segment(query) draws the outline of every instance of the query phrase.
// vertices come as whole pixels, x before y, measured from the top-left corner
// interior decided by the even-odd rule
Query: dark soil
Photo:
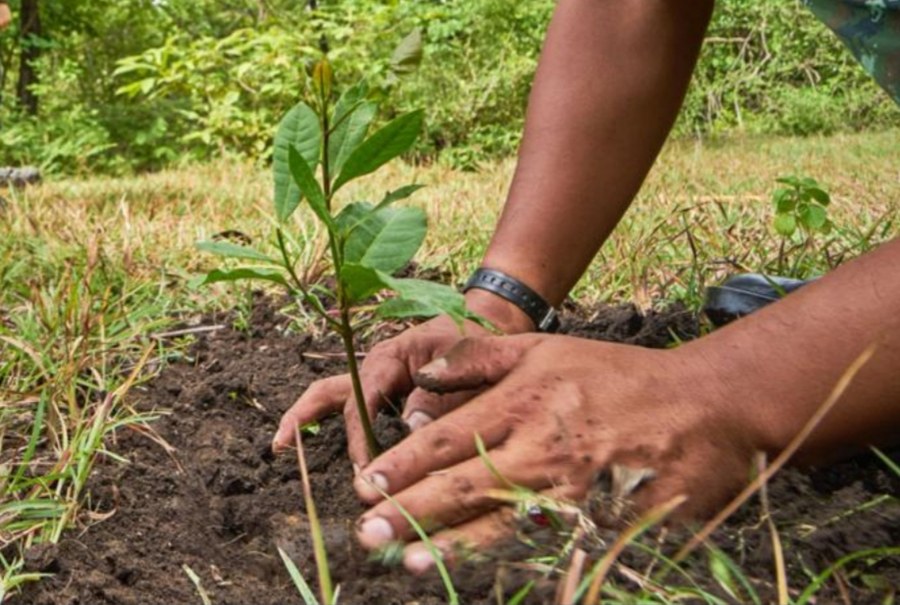
[[[312,381],[343,369],[329,354],[340,350],[336,342],[289,333],[290,320],[262,302],[253,314],[251,331],[222,330],[198,337],[185,360],[167,367],[157,379],[134,391],[132,404],[141,411],[167,411],[151,427],[170,448],[169,452],[145,430],[121,429],[108,447],[131,461],[125,465],[106,458],[98,461],[91,482],[91,513],[82,516],[83,530],[70,531],[59,545],[33,548],[28,554],[28,569],[55,575],[28,588],[11,602],[38,605],[201,604],[200,595],[183,568],[187,566],[197,574],[214,605],[284,604],[301,602],[275,549],[280,546],[291,556],[314,586],[314,566],[295,457],[273,458],[268,449],[279,416]],[[782,534],[792,590],[802,590],[813,575],[849,552],[900,544],[900,509],[895,498],[869,505],[882,494],[900,494],[899,482],[871,455],[826,469],[807,472],[786,470],[769,486],[774,518]],[[354,519],[365,510],[354,497],[341,422],[336,419],[325,422],[319,435],[307,438],[307,453],[318,510],[326,529],[331,565],[343,604],[445,604],[446,594],[437,578],[411,578],[400,568],[368,560],[351,536]],[[583,336],[657,347],[698,335],[698,319],[679,307],[644,316],[630,307],[604,308],[567,315],[566,331]],[[733,559],[767,603],[775,600],[771,543],[757,504],[749,503],[716,534],[715,543]],[[509,563],[511,557],[536,554],[523,547],[494,556],[494,564],[471,565],[458,571],[456,582],[463,604],[497,603],[496,589],[509,596],[533,577],[539,580],[527,603],[551,603],[558,576],[547,579]],[[896,557],[859,561],[825,583],[817,602],[879,602],[891,585],[900,586],[900,563]],[[727,601],[733,601],[710,574],[706,554],[692,562],[696,583]],[[397,441],[404,435],[399,418],[383,414],[377,425],[384,441]],[[649,560],[637,550],[624,554],[623,565],[644,570]],[[621,588],[634,589],[626,569],[618,568],[612,579]],[[675,573],[666,581],[673,586],[690,584]]]

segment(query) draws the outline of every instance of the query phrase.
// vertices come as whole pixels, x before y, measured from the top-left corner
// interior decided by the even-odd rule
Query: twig
[[[218,325],[202,326],[152,334],[150,336],[151,339],[160,340],[182,336],[196,334],[212,332],[227,328],[227,325],[217,324]]]

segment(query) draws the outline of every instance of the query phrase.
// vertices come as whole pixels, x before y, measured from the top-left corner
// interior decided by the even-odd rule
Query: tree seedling
[[[816,180],[808,177],[789,176],[776,179],[778,183],[786,186],[776,190],[772,197],[776,213],[774,223],[775,230],[784,237],[790,237],[800,228],[808,234],[818,233],[829,234],[834,225],[828,217],[827,208],[831,201],[830,195]]]
[[[778,259],[778,271],[785,272],[785,244],[799,229],[806,235],[802,246],[804,250],[812,246],[815,234],[828,235],[834,226],[828,215],[827,209],[832,201],[827,190],[814,179],[807,177],[788,176],[775,179],[778,183],[785,186],[777,189],[771,198],[775,208],[774,229],[782,238]]]
[[[386,290],[395,294],[376,306],[376,315],[383,318],[430,317],[445,313],[460,325],[469,315],[462,295],[453,288],[428,281],[395,277],[396,272],[406,266],[420,247],[427,232],[426,214],[420,208],[395,206],[422,186],[406,185],[385,193],[379,202],[357,201],[336,208],[335,197],[348,183],[373,172],[412,148],[422,128],[423,112],[419,110],[401,115],[368,136],[377,108],[364,81],[349,88],[336,98],[333,70],[327,58],[323,58],[312,68],[312,103],[299,102],[280,122],[275,138],[273,159],[275,219],[274,237],[280,257],[274,258],[247,246],[224,241],[200,242],[200,250],[251,262],[247,266],[209,271],[203,283],[249,279],[265,280],[279,284],[314,311],[341,337],[347,358],[354,397],[371,456],[380,452],[364,400],[356,356],[355,337],[359,304]],[[333,286],[305,284],[295,268],[297,256],[292,252],[287,235],[294,214],[303,199],[327,231]]]

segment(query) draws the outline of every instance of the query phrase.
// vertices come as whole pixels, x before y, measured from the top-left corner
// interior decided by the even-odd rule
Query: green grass
[[[271,230],[269,173],[253,165],[224,161],[133,178],[53,182],[21,192],[3,192],[9,203],[0,213],[0,550],[3,554],[0,597],[34,577],[23,572],[20,553],[31,544],[57,541],[64,530],[84,524],[78,513],[87,496],[85,487],[96,456],[116,456],[108,447],[110,432],[130,423],[150,421],[127,406],[127,390],[179,355],[180,342],[150,338],[176,321],[194,318],[205,312],[237,309],[237,323],[248,321],[248,289],[221,285],[198,291],[189,281],[219,261],[194,250],[194,243],[233,228],[249,236],[262,251],[274,253],[274,242],[263,240]],[[633,302],[642,308],[678,299],[697,307],[703,287],[736,270],[771,270],[777,266],[782,241],[773,234],[770,198],[778,175],[812,175],[832,191],[835,232],[811,250],[789,244],[791,270],[801,276],[817,274],[896,235],[900,171],[894,160],[899,131],[801,139],[743,139],[706,142],[683,141],[667,146],[636,202],[572,295],[581,302]],[[399,166],[349,187],[360,199],[379,199],[391,183],[414,181],[428,185],[411,202],[425,207],[433,224],[420,264],[445,269],[459,282],[477,266],[502,204],[514,164],[511,160],[488,165],[478,174],[455,172],[443,167]],[[318,278],[325,239],[310,215],[300,211],[293,234],[308,264],[305,279]]]

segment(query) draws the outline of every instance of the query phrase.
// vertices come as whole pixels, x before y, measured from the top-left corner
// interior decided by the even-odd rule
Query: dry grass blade
[[[718,527],[767,482],[796,452],[818,425],[837,403],[860,369],[871,359],[878,345],[873,344],[868,347],[845,371],[828,397],[788,445],[765,470],[712,519],[684,546],[680,549],[673,559],[676,563],[682,561],[711,535],[714,530]]]
[[[789,593],[783,547],[776,527],[772,518],[770,504],[768,496],[768,482],[763,482],[760,488],[760,496],[764,518],[769,529],[773,550],[773,556],[776,574],[776,583],[778,595],[778,605],[789,605]],[[757,466],[759,474],[764,475],[766,468],[766,455],[760,451],[757,456]]]
[[[561,589],[558,596],[557,605],[574,605],[577,589],[582,579],[584,567],[587,557],[587,553],[580,548],[575,548],[572,556],[570,565],[565,577],[565,581],[561,585]]]
[[[162,340],[184,336],[201,334],[218,331],[226,328],[227,326],[223,324],[216,324],[218,325],[203,326],[156,333],[150,335],[150,338],[157,340]]]
[[[322,531],[314,501],[302,442],[302,437],[299,428],[295,428],[295,438],[298,460],[307,515],[313,542],[314,556],[316,563],[321,596],[323,605],[332,605],[334,601],[334,591]]]
[[[200,578],[193,569],[186,564],[182,564],[182,569],[194,585],[202,601],[203,605],[212,605],[212,602],[205,589],[204,589]]]
[[[627,546],[638,536],[651,527],[661,522],[677,508],[687,500],[687,496],[679,495],[650,509],[641,518],[625,531],[621,533],[602,559],[597,563],[589,576],[591,583],[585,599],[585,605],[598,605],[601,589],[612,566]]]

